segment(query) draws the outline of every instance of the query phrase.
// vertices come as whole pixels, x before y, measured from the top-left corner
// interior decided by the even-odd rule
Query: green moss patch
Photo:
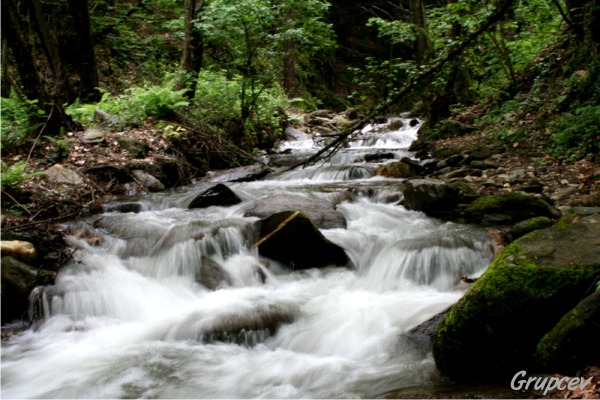
[[[481,222],[486,215],[495,214],[500,214],[508,216],[512,222],[521,221],[530,218],[541,216],[551,217],[552,215],[549,205],[543,200],[525,195],[521,193],[511,193],[501,195],[484,197],[477,199],[470,204],[465,211],[465,219],[470,222]]]

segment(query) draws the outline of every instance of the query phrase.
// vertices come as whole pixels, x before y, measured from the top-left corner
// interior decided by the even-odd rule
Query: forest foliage
[[[599,39],[593,25],[600,19],[600,1],[544,0],[442,0],[359,1],[323,0],[99,0],[94,2],[69,0],[2,0],[2,113],[1,140],[3,156],[28,150],[40,135],[59,137],[69,131],[93,125],[93,112],[97,108],[111,115],[110,128],[122,130],[166,118],[174,124],[203,127],[234,142],[248,152],[272,146],[290,120],[289,109],[308,111],[323,107],[339,111],[353,106],[367,115],[370,110],[389,101],[388,113],[410,111],[426,120],[431,133],[441,121],[469,109],[485,106],[485,113],[472,113],[471,121],[494,139],[513,143],[535,131],[544,132],[552,156],[573,159],[599,156],[600,80]],[[475,32],[501,6],[507,10],[458,54],[449,53]],[[428,79],[417,80],[441,59],[445,61]],[[411,84],[411,94],[398,99],[393,96]]]

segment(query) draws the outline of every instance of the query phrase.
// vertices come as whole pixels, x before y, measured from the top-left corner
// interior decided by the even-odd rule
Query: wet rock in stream
[[[189,209],[198,208],[204,208],[212,206],[230,206],[241,203],[241,200],[230,188],[223,184],[218,184],[204,191],[192,200],[188,207]]]
[[[303,269],[319,267],[324,267],[329,265],[346,266],[350,261],[344,249],[325,238],[321,233],[311,222],[307,215],[298,211],[284,211],[270,216],[260,222],[260,240],[254,245],[258,247],[260,255],[283,263],[294,269]]]
[[[346,228],[346,218],[341,212],[337,211],[332,203],[324,199],[310,198],[303,196],[279,194],[274,194],[261,199],[256,205],[245,213],[245,217],[252,216],[262,218],[266,218],[276,213],[289,210],[298,210],[303,212],[310,220],[314,225],[321,229]]]

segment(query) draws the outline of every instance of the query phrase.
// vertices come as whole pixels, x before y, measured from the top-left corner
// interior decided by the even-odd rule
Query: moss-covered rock
[[[344,266],[349,263],[349,259],[344,249],[325,238],[305,214],[299,211],[284,211],[275,214],[261,221],[260,234],[261,239],[256,244],[261,255],[283,263],[294,269],[304,269],[329,266],[329,265]]]
[[[455,305],[441,324],[434,338],[434,358],[441,372],[458,381],[486,381],[497,379],[504,381],[519,371],[532,367],[537,344],[545,334],[549,332],[565,314],[576,305],[589,289],[600,272],[600,217],[596,215],[575,220],[567,227],[554,227],[530,233],[509,245],[492,263],[487,270]]]
[[[460,136],[471,133],[477,130],[477,128],[473,126],[469,125],[450,119],[442,120],[438,125],[436,125],[433,130],[433,137],[437,139],[443,139],[452,138]]]
[[[484,197],[474,200],[465,210],[465,219],[470,222],[480,223],[491,216],[500,215],[507,217],[502,219],[513,223],[540,216],[552,217],[556,216],[555,212],[548,203],[539,198],[531,197],[521,193],[510,193],[506,194]]]
[[[396,161],[381,166],[378,170],[378,175],[390,178],[407,178],[416,176],[416,172],[411,165],[402,161]]]
[[[547,217],[542,216],[540,217],[536,217],[522,221],[516,224],[511,228],[510,233],[513,239],[516,239],[523,236],[528,233],[538,230],[548,228],[552,225],[551,219]]]
[[[535,357],[537,364],[543,369],[571,375],[576,373],[576,371],[588,365],[600,365],[600,347],[597,340],[600,336],[600,290],[587,297],[563,317],[549,333],[544,336],[537,346]]]

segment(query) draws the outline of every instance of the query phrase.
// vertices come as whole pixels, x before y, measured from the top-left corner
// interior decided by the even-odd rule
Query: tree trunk
[[[299,97],[299,93],[297,80],[296,73],[296,61],[295,48],[294,43],[288,40],[284,44],[283,72],[283,86],[286,93],[290,98],[295,98]]]
[[[68,78],[63,71],[62,65],[57,46],[44,17],[41,5],[39,0],[28,0],[28,4],[30,13],[30,20],[36,32],[45,55],[52,74],[53,81],[51,85],[46,85],[50,92],[50,96],[62,103],[65,103],[74,100]]]
[[[198,77],[198,73],[202,67],[204,49],[203,38],[200,32],[194,28],[193,24],[204,4],[203,0],[185,0],[185,15],[184,42],[182,59],[180,69],[182,73],[177,84],[178,89],[189,88],[187,95],[191,100],[194,96]]]
[[[24,32],[21,16],[14,0],[2,0],[2,19],[1,30],[3,36],[7,41],[14,58],[22,87],[22,92],[29,100],[38,100],[38,106],[47,112],[42,120],[38,119],[43,125],[44,133],[51,135],[58,133],[63,126],[68,130],[75,130],[81,128],[64,111],[62,106],[63,102],[48,90],[47,84],[38,68],[37,57],[34,47]]]
[[[2,35],[1,42],[1,62],[0,60],[2,71],[2,83],[0,86],[0,96],[7,98],[10,96],[11,87],[9,75],[8,62],[8,43],[6,37]]]
[[[571,27],[576,34],[583,37],[584,31],[584,23],[585,11],[584,13],[585,6],[584,1],[578,0],[565,0],[565,4],[567,9],[567,13],[571,23]]]
[[[93,45],[91,37],[90,20],[87,0],[69,0],[69,9],[74,22],[74,27],[76,27],[76,36],[74,52],[79,55],[76,67],[80,81],[78,95],[83,101],[88,102],[99,100],[100,94],[97,89],[98,85],[98,74]]]
[[[600,43],[600,29],[598,29],[598,24],[600,21],[600,0],[565,0],[566,10],[570,24],[570,26],[574,33],[584,40],[585,43],[589,45]]]
[[[410,0],[409,5],[413,24],[417,27],[416,52],[416,60],[419,65],[424,65],[429,61],[432,51],[432,46],[428,36],[428,29],[426,21],[425,10],[424,4],[422,0]]]
[[[42,104],[49,102],[51,99],[37,67],[35,52],[32,44],[24,33],[21,23],[21,18],[14,0],[2,0],[2,20],[1,29],[3,38],[6,38],[16,64],[17,69],[22,87],[22,91],[27,98],[31,100],[38,99]]]

